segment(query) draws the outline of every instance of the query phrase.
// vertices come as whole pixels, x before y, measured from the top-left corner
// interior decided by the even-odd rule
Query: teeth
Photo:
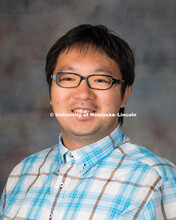
[[[77,109],[73,110],[73,112],[81,114],[84,114],[92,112],[93,111],[86,109],[88,110],[82,109]]]

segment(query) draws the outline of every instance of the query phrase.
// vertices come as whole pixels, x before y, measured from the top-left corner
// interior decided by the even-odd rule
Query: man
[[[147,219],[176,219],[176,167],[166,160],[153,154],[143,147],[137,145],[121,133],[119,126],[124,121],[117,117],[118,113],[123,113],[126,102],[131,92],[131,87],[134,80],[134,61],[133,54],[127,43],[103,26],[82,25],[71,30],[57,41],[49,51],[46,62],[46,72],[53,111],[60,125],[61,133],[59,140],[59,144],[51,148],[44,150],[25,159],[14,169],[10,175],[3,193],[1,203],[2,219],[24,219],[28,220],[41,219],[76,219],[80,220],[93,219]]]

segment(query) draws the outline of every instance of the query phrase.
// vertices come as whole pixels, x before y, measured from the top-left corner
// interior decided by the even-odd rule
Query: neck
[[[102,139],[111,133],[115,128],[114,129],[109,131],[108,133],[106,132],[104,132],[98,135],[91,134],[87,135],[78,135],[72,134],[69,132],[68,134],[65,130],[61,129],[62,133],[62,140],[65,147],[72,151],[86,146],[94,143]]]
[[[83,147],[96,142],[102,138],[92,139],[94,138],[88,138],[84,136],[72,137],[70,136],[72,135],[66,136],[63,134],[62,133],[62,138],[64,146],[70,150],[72,151]]]

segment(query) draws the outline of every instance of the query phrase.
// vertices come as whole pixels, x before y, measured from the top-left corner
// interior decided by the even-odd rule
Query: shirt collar
[[[63,164],[67,162],[66,159],[66,155],[70,152],[72,151],[70,151],[63,145],[62,138],[62,134],[60,134],[59,138],[58,151],[59,149],[58,154],[59,163],[60,167],[62,163]]]
[[[104,158],[108,156],[122,141],[123,139],[123,135],[119,127],[119,125],[114,131],[102,139],[94,143],[78,149],[71,151],[69,150],[63,145],[61,136],[60,134],[59,143],[59,161],[61,161],[61,163],[67,163],[66,159],[66,155],[73,156],[75,162],[78,167],[79,170],[82,175],[89,169]]]

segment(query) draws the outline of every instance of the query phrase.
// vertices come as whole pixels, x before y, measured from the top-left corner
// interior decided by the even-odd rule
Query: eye
[[[75,81],[75,76],[71,74],[62,74],[64,75],[60,75],[58,79],[59,82],[64,82],[62,81],[69,82]]]
[[[59,81],[74,81],[76,79],[69,77],[63,77],[59,78]]]
[[[99,79],[94,80],[94,82],[101,83],[109,83],[107,80],[99,78]]]
[[[111,83],[111,79],[109,77],[102,75],[97,75],[92,77],[93,83],[100,84],[110,84]]]

